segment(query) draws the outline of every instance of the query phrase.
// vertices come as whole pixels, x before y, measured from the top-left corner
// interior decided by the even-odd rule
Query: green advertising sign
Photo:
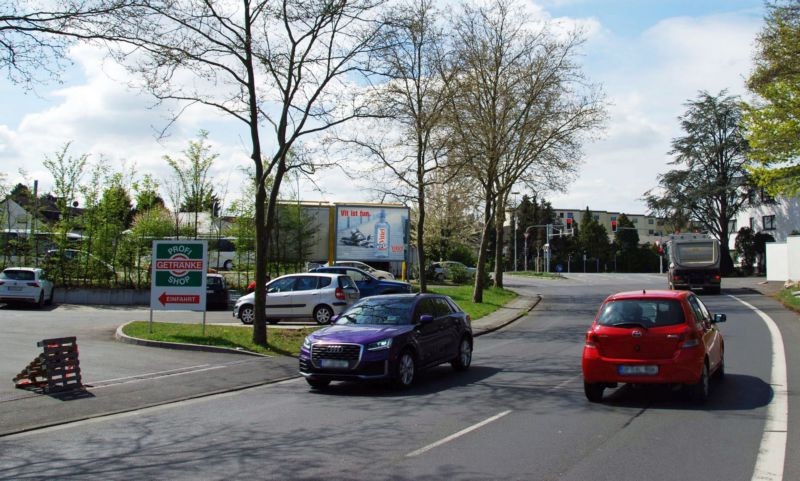
[[[153,247],[151,301],[151,309],[172,310],[206,310],[206,283],[207,245],[206,241],[190,241],[154,241]]]

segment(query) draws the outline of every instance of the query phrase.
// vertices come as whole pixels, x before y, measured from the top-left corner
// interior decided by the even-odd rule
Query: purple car
[[[360,300],[337,317],[335,324],[312,333],[304,340],[299,357],[300,372],[314,389],[324,389],[331,381],[376,380],[388,380],[400,388],[411,386],[420,370],[448,362],[457,370],[466,370],[471,364],[473,341],[470,318],[450,297],[434,294],[396,294],[369,297]]]

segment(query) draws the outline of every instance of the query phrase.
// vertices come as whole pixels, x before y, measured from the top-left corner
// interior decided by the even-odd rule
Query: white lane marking
[[[223,365],[211,365],[206,364],[170,370],[148,373],[126,377],[99,381],[88,381],[85,383],[93,389],[98,389],[109,386],[156,379],[184,374],[188,374],[218,369],[227,367]]]
[[[772,348],[771,371],[769,383],[773,391],[773,398],[767,406],[767,417],[751,481],[781,481],[783,477],[787,440],[788,422],[788,390],[786,360],[783,339],[780,331],[777,325],[771,317],[752,305],[734,296],[728,295],[755,312],[766,324],[770,333]]]
[[[484,426],[505,416],[511,412],[511,409],[497,414],[487,419],[462,430],[438,441],[411,452],[406,455],[406,457],[415,457],[444,444],[458,438]]]

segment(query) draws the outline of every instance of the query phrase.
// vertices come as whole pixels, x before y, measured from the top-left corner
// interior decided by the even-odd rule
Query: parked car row
[[[332,266],[313,269],[309,273],[288,274],[270,281],[266,284],[266,315],[269,323],[277,323],[280,319],[295,318],[312,318],[319,324],[328,324],[333,316],[340,313],[360,298],[379,294],[400,293],[411,293],[411,285],[405,282],[379,279],[360,269],[349,267]],[[252,324],[255,319],[255,293],[251,292],[237,299],[232,315],[245,324]]]

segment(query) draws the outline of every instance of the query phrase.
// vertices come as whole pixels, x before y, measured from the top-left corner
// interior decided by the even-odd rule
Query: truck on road
[[[705,292],[719,295],[721,288],[720,259],[720,243],[708,234],[672,234],[666,244],[667,255],[669,260],[668,281],[670,289],[680,289],[684,290],[701,288]]]

